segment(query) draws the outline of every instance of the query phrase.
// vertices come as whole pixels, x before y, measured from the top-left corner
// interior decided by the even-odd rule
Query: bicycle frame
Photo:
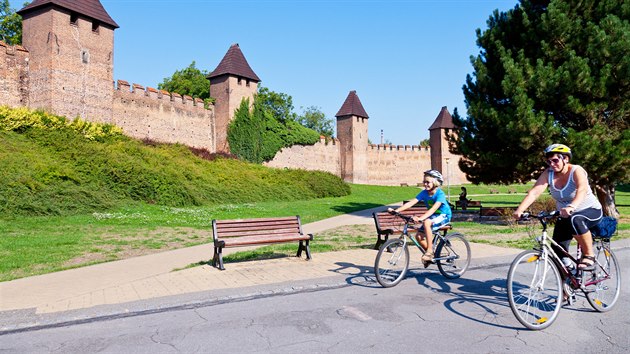
[[[573,274],[564,264],[561,259],[551,246],[555,246],[557,250],[561,252],[562,256],[570,259],[573,263],[577,265],[578,259],[574,257],[563,248],[554,240],[548,237],[547,226],[547,222],[545,218],[541,218],[540,221],[543,226],[542,234],[537,240],[541,247],[541,256],[543,260],[550,256],[550,258],[560,272],[563,279],[570,279],[572,288],[585,291],[587,286],[594,285],[610,278],[610,275],[600,263],[597,259],[595,261],[605,274],[604,278],[599,279],[592,281],[584,282],[583,271],[576,268],[577,270],[576,274]],[[578,257],[581,252],[578,244]],[[542,278],[546,277],[546,270]],[[596,242],[595,237],[592,242]],[[599,242],[603,242],[600,239]]]
[[[408,240],[409,238],[415,246],[424,254],[427,250],[422,247],[415,237],[411,237],[409,234],[409,228],[410,224],[409,220],[403,218],[405,222],[401,236],[403,239],[403,243],[404,247],[407,247],[409,243]],[[448,231],[444,229],[441,234],[439,230],[435,231],[432,231],[433,237],[432,247],[435,248],[440,241],[445,241]],[[460,258],[456,254],[455,256],[445,257],[434,257],[433,261],[439,261],[455,259]],[[420,232],[420,230],[412,227],[411,229]],[[451,225],[449,223],[445,225]]]

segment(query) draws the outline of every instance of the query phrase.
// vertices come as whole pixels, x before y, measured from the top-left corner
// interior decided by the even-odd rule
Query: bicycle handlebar
[[[399,217],[403,219],[407,222],[414,222],[413,218],[412,216],[408,216],[400,213],[394,210],[388,213]]]
[[[529,221],[531,217],[534,217],[538,219],[543,225],[546,229],[547,220],[548,220],[561,214],[560,213],[560,212],[556,210],[548,212],[541,212],[537,215],[532,215],[531,213],[525,212],[521,214],[520,221]]]

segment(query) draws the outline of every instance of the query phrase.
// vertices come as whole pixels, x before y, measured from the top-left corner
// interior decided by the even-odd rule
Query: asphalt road
[[[537,351],[567,353],[584,352],[626,353],[630,351],[630,319],[628,315],[630,307],[630,278],[628,269],[630,248],[616,250],[622,269],[622,293],[616,307],[608,313],[596,313],[581,295],[576,304],[562,309],[556,322],[547,330],[530,332],[517,322],[510,311],[505,290],[506,266],[469,270],[464,279],[446,280],[435,270],[414,269],[408,278],[395,288],[383,289],[368,276],[346,286],[267,296],[189,308],[173,308],[141,315],[103,320],[0,335],[0,353],[83,353],[92,352],[115,353],[270,352],[437,352],[514,353]]]

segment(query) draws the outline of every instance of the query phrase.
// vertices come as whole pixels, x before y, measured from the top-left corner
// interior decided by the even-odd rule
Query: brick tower
[[[239,107],[243,99],[248,98],[251,106],[254,95],[257,91],[257,84],[261,81],[251,68],[244,56],[238,44],[233,44],[228,50],[224,57],[214,71],[207,76],[210,81],[210,96],[216,99],[215,105],[216,145],[218,152],[229,152],[229,148],[227,138],[227,128],[234,115],[234,111]]]
[[[445,105],[441,110],[433,123],[429,128],[430,134],[431,160],[431,168],[439,170],[448,180],[449,184],[459,184],[468,182],[466,177],[460,169],[458,165],[461,156],[452,154],[449,150],[447,136],[448,134],[452,134],[455,127],[451,115],[448,111]]]
[[[336,115],[337,119],[337,137],[340,141],[341,167],[342,178],[348,182],[360,184],[368,184],[368,116],[361,103],[355,91],[350,91],[344,103]]]
[[[74,1],[70,0],[36,0],[17,12],[23,17],[23,46],[30,52],[30,82],[29,107],[39,108],[72,118],[79,116],[90,121],[111,123],[112,117],[114,31],[118,26],[105,10],[99,0]]]

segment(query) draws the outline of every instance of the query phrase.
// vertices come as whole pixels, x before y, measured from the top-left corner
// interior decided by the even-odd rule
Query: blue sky
[[[209,71],[215,68],[233,43],[238,43],[252,68],[270,90],[292,95],[296,113],[303,113],[301,107],[317,106],[332,120],[351,89],[355,90],[369,116],[369,138],[374,143],[379,143],[382,128],[385,140],[394,144],[416,144],[429,136],[428,128],[444,105],[452,114],[455,107],[463,114],[465,107],[462,89],[466,75],[473,72],[469,57],[478,53],[475,30],[487,28],[486,22],[493,10],[506,11],[517,4],[517,0],[293,0],[233,0],[100,0],[104,7],[120,27],[115,33],[114,78],[153,87],[177,70],[186,67],[194,60],[198,68]],[[23,1],[10,0],[12,7],[20,8]]]

